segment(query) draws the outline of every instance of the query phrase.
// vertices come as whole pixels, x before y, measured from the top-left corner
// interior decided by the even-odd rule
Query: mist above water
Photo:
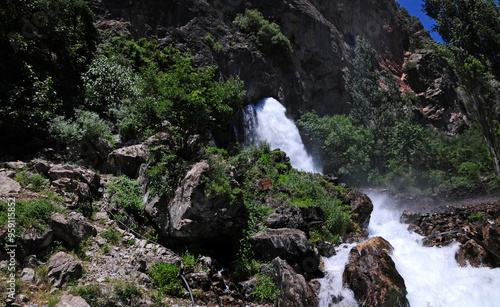
[[[316,165],[311,157],[307,152],[300,136],[299,131],[294,122],[290,119],[286,117],[286,110],[284,106],[274,98],[265,98],[256,105],[249,105],[243,111],[244,118],[245,136],[248,143],[257,143],[261,141],[266,141],[271,144],[271,149],[279,148],[287,154],[293,167],[299,170],[307,172],[322,173],[321,168]]]

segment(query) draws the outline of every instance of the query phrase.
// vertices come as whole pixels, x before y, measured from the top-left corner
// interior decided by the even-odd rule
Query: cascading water
[[[368,195],[372,200],[374,206],[369,227],[370,237],[381,236],[391,243],[394,248],[394,252],[391,256],[398,271],[404,279],[408,293],[407,298],[412,307],[438,307],[457,306],[472,307],[500,306],[500,268],[494,269],[486,268],[460,267],[455,260],[455,254],[459,247],[458,243],[451,246],[441,247],[424,247],[421,243],[423,237],[415,233],[410,233],[407,229],[408,225],[400,224],[399,219],[402,212],[392,209],[391,199],[386,195],[373,193]],[[350,294],[344,290],[339,290],[339,286],[332,287],[332,280],[341,280],[343,271],[336,269],[340,263],[346,263],[341,252],[325,261],[326,278],[321,281],[320,306],[352,306]],[[331,303],[331,296],[336,297],[343,293],[347,297],[339,303]],[[329,273],[332,267],[336,274],[330,277]]]
[[[256,105],[249,105],[243,111],[245,135],[247,143],[256,143],[260,141],[266,141],[270,143],[272,149],[277,148],[285,152],[290,158],[291,163],[293,167],[302,171],[320,173],[322,172],[320,168],[316,166],[312,158],[306,151],[298,130],[294,122],[286,117],[286,108],[273,98],[265,98]]]

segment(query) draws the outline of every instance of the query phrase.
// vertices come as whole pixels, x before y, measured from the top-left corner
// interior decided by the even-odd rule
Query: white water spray
[[[244,116],[244,122],[246,138],[250,143],[254,143],[265,140],[270,143],[272,149],[278,148],[286,153],[290,159],[292,166],[297,169],[308,172],[322,173],[322,171],[314,162],[312,158],[306,151],[298,130],[294,122],[286,117],[286,108],[273,98],[267,98],[262,100],[256,105],[249,105],[243,110]]]
[[[375,193],[369,194],[374,206],[370,221],[369,229],[370,237],[380,236],[387,240],[394,248],[392,258],[398,271],[404,279],[408,293],[407,298],[412,307],[487,307],[500,306],[500,268],[494,269],[486,268],[460,267],[454,258],[459,247],[458,243],[444,247],[426,247],[421,244],[423,237],[415,233],[410,233],[407,229],[408,225],[399,223],[399,218],[402,212],[392,209],[393,205],[389,196]],[[341,279],[344,269],[338,270],[336,267],[345,262],[341,253],[325,260],[326,279],[321,280],[320,306],[324,307],[335,306],[353,306],[350,302],[351,298],[347,295],[347,299],[338,303],[331,303],[331,296],[338,296],[340,292],[338,285],[333,285],[332,280]],[[335,276],[330,276],[330,272],[335,272]]]

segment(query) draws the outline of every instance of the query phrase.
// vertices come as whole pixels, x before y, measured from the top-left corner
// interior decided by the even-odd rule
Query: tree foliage
[[[436,47],[441,56],[447,60],[459,77],[461,85],[467,99],[467,108],[469,112],[480,125],[486,145],[487,145],[496,175],[500,177],[500,139],[497,132],[500,114],[498,107],[500,100],[499,84],[500,72],[500,7],[494,0],[466,0],[462,1],[442,0],[425,0],[423,7],[428,16],[436,20],[435,30],[442,36],[447,45]]]
[[[57,1],[39,0],[27,0],[19,1],[7,0],[2,2],[0,10],[0,55],[2,59],[0,66],[0,98],[2,105],[0,112],[0,126],[2,137],[14,136],[18,140],[31,137],[33,133],[40,135],[43,131],[45,121],[54,114],[63,112],[72,111],[72,105],[80,89],[79,73],[84,69],[91,59],[97,43],[98,33],[93,23],[93,14],[85,3],[79,0]]]

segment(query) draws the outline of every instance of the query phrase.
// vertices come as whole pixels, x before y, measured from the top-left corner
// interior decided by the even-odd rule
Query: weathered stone
[[[322,241],[324,240],[319,240],[317,241],[316,242],[316,247],[319,252],[321,256],[329,258],[330,257],[334,255],[336,255],[335,246],[333,243]]]
[[[110,153],[108,157],[107,166],[107,170],[115,175],[120,175],[124,174],[132,178],[137,178],[139,173],[139,169],[141,165],[147,161],[148,153],[148,146],[140,144],[142,145],[134,145],[118,149]]]
[[[38,173],[46,175],[52,166],[50,162],[43,160],[37,159],[32,161],[31,160],[30,165],[31,169]]]
[[[168,239],[180,239],[190,241],[196,241],[200,242],[225,236],[232,237],[241,227],[245,222],[245,208],[241,200],[232,201],[222,196],[216,195],[207,197],[204,189],[204,185],[200,182],[202,174],[208,169],[208,163],[201,161],[192,166],[191,170],[187,173],[180,186],[176,191],[174,199],[169,202],[165,196],[156,197],[148,201],[145,206],[145,210],[161,230],[161,235]]]
[[[73,213],[68,217],[60,213],[55,213],[52,217],[52,223],[54,234],[56,237],[62,240],[67,244],[72,247],[78,246],[82,242],[86,240],[90,237],[96,235],[97,233],[96,229],[90,224],[86,221],[84,217],[77,213]]]
[[[32,228],[26,229],[26,233],[20,238],[19,243],[19,257],[23,258],[31,254],[35,254],[43,250],[49,246],[52,242],[54,237],[53,234],[53,230],[49,227],[42,229],[36,228]]]
[[[21,187],[19,183],[12,179],[6,176],[0,176],[0,195],[16,195],[20,193],[21,191]]]
[[[64,294],[60,299],[60,300],[57,306],[60,307],[90,307],[90,306],[83,298],[79,296],[75,296],[68,294]]]
[[[352,190],[347,193],[346,200],[349,204],[351,209],[350,219],[355,221],[361,229],[367,229],[370,219],[371,212],[373,211],[373,205],[369,197],[365,194],[359,191]]]
[[[63,178],[67,178],[71,179],[76,180],[76,181],[81,180],[82,177],[80,172],[71,166],[69,165],[53,165],[55,166],[51,167],[47,174],[49,178],[53,181]]]
[[[4,165],[8,168],[19,170],[20,170],[26,167],[28,165],[24,162],[18,161],[12,161],[8,162],[5,162]]]
[[[400,218],[400,222],[406,224],[410,224],[420,217],[421,216],[420,213],[414,211],[408,210],[404,210]]]
[[[278,257],[278,258],[273,259],[271,263],[274,269],[274,275],[273,279],[279,289],[280,294],[278,300],[278,306],[283,307],[293,306],[296,307],[315,306],[314,304],[317,300],[314,290],[310,288],[304,276],[296,273],[292,267],[284,260]]]
[[[34,269],[30,268],[24,268],[21,274],[21,281],[27,283],[29,283],[33,281],[35,277],[35,273]]]
[[[82,276],[83,268],[81,263],[79,262],[72,256],[63,252],[59,252],[50,258],[49,265],[49,269],[48,276],[50,279],[51,284],[55,287],[60,287],[72,280],[78,279]]]
[[[304,232],[298,229],[284,228],[279,229],[268,229],[262,232],[256,234],[251,237],[250,241],[257,256],[264,261],[270,261],[277,257],[286,260],[293,265],[298,265],[303,272],[313,273],[317,270],[320,258],[319,253],[315,250],[313,245],[308,239]]]
[[[461,245],[459,249],[455,256],[456,260],[461,266],[465,266],[469,264],[474,267],[479,267],[483,266],[483,264],[488,262],[488,255],[484,248],[482,247],[472,239]]]
[[[374,237],[369,240],[359,244],[351,249],[349,256],[349,260],[343,275],[343,281],[354,293],[356,300],[363,306],[410,306],[406,296],[407,292],[404,280],[398,272],[389,254],[394,250],[388,241],[380,237]]]
[[[211,283],[208,274],[205,272],[197,272],[195,273],[190,273],[185,275],[186,280],[190,286],[194,289],[200,289],[204,291],[209,291],[211,287]]]
[[[241,295],[246,299],[244,300],[251,301],[252,299],[252,293],[256,290],[257,286],[257,279],[255,278],[249,280],[238,283]]]

